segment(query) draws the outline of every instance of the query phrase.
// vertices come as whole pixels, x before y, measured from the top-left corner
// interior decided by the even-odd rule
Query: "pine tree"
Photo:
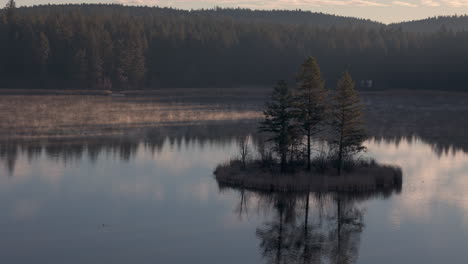
[[[6,11],[7,22],[11,24],[15,22],[16,18],[16,4],[14,0],[9,0],[6,5],[5,7]]]
[[[275,87],[270,100],[267,104],[264,113],[265,119],[261,122],[260,131],[271,134],[269,141],[273,141],[275,146],[274,150],[280,156],[281,172],[285,172],[286,170],[288,148],[291,142],[290,133],[293,127],[293,116],[292,109],[293,97],[289,88],[285,81],[279,81]]]
[[[8,9],[14,9],[16,8],[16,4],[14,0],[9,0],[6,5],[5,8]]]
[[[44,65],[46,64],[49,57],[50,50],[50,46],[49,41],[46,35],[42,32],[40,32],[39,35],[39,40],[37,50],[37,58],[40,65]]]
[[[45,33],[41,32],[39,34],[39,40],[36,47],[36,53],[39,69],[39,74],[40,84],[43,85],[45,84],[47,73],[47,65],[50,54],[50,46],[49,41]]]
[[[103,60],[99,48],[99,44],[97,40],[96,32],[90,32],[88,39],[88,48],[89,52],[88,61],[88,80],[87,80],[89,88],[103,88]]]
[[[121,89],[135,89],[141,86],[143,80],[146,74],[145,59],[145,44],[146,40],[142,38],[140,30],[134,23],[123,23],[123,28],[125,28],[117,42],[116,76],[118,85]]]
[[[77,50],[73,59],[73,67],[74,65],[73,73],[73,77],[76,83],[75,82],[75,87],[77,87],[81,89],[86,88],[86,83],[88,71],[88,61],[87,54],[85,49],[81,49]]]
[[[315,58],[309,57],[302,65],[297,77],[298,83],[297,93],[295,98],[296,106],[298,110],[297,115],[298,121],[302,128],[307,141],[307,169],[311,170],[311,137],[320,130],[319,125],[324,120],[326,107],[326,92],[324,82],[321,76],[321,72],[318,64]]]
[[[331,133],[332,131],[331,145],[337,152],[337,159],[338,173],[341,174],[342,164],[345,159],[350,158],[354,155],[367,149],[362,144],[366,137],[362,117],[362,108],[358,94],[354,88],[355,84],[351,76],[348,72],[345,72],[338,82],[336,91],[333,97],[333,100],[331,108]]]

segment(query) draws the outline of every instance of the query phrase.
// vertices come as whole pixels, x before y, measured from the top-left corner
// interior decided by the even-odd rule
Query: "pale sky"
[[[397,22],[425,18],[430,16],[447,15],[460,15],[468,13],[468,0],[249,0],[141,0],[16,0],[18,6],[43,4],[78,3],[117,3],[129,5],[141,5],[171,7],[186,9],[211,8],[216,6],[225,7],[241,7],[255,9],[299,9],[347,16],[351,16],[370,19],[386,23]]]

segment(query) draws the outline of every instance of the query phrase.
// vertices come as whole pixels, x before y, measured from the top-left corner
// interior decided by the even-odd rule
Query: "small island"
[[[379,164],[375,160],[362,158],[358,155],[368,149],[362,144],[366,139],[361,102],[351,75],[347,71],[342,75],[333,91],[328,91],[322,78],[320,68],[315,58],[309,57],[301,66],[298,74],[296,87],[291,90],[285,81],[278,81],[264,110],[264,119],[259,123],[259,136],[239,139],[239,155],[231,160],[217,166],[214,172],[217,181],[221,185],[264,191],[296,192],[315,191],[364,192],[389,189],[401,190],[402,180],[402,172],[399,167]]]
[[[402,173],[400,168],[388,165],[381,165],[374,163],[359,165],[351,171],[345,174],[340,176],[332,174],[328,171],[324,173],[301,171],[285,174],[267,170],[252,161],[248,169],[242,169],[242,164],[235,161],[217,167],[214,173],[219,184],[222,186],[234,188],[244,188],[250,190],[276,192],[372,192],[390,190],[394,190],[401,191],[402,181]]]

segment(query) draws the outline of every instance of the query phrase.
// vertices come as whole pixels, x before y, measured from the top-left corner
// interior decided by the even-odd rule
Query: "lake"
[[[427,105],[395,104],[385,99],[378,100],[366,99],[366,103],[382,116],[368,115],[368,119],[376,121],[369,127],[370,135],[366,156],[374,158],[381,163],[400,166],[404,175],[401,189],[388,193],[378,193],[357,197],[339,194],[279,195],[221,187],[213,176],[214,167],[238,154],[238,138],[255,134],[255,122],[251,120],[214,121],[152,128],[144,132],[93,136],[51,138],[43,137],[1,141],[0,146],[0,263],[289,263],[375,263],[465,263],[468,259],[468,164],[466,129],[461,117],[452,113],[467,113],[467,108],[461,103],[443,107],[433,102]],[[395,111],[382,118],[389,105],[393,105]],[[406,117],[392,123],[392,118],[406,112]],[[416,127],[410,126],[413,119],[423,123]],[[443,123],[428,129],[437,120]]]

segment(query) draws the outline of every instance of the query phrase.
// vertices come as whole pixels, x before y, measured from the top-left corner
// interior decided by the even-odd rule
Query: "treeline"
[[[244,10],[223,9],[190,11],[151,7],[126,7],[118,5],[50,5],[16,9],[11,1],[0,13],[0,88],[106,89],[150,89],[164,87],[189,87],[261,85],[270,85],[280,76],[294,76],[300,63],[308,56],[315,56],[322,66],[322,71],[327,84],[334,84],[343,69],[348,69],[360,85],[362,80],[373,80],[374,88],[465,89],[468,78],[468,32],[455,32],[443,30],[433,34],[412,33],[388,27],[380,27],[362,20],[331,17],[322,14],[324,23],[280,23],[281,17],[302,15],[300,11],[284,14],[278,11],[267,13]],[[261,14],[260,19],[249,19],[257,14]]]
[[[396,28],[401,28],[406,31],[415,32],[425,32],[432,33],[440,31],[468,31],[468,15],[462,15],[460,16],[456,15],[453,16],[442,16],[432,17],[420,20],[410,21],[398,23],[390,24],[389,27]]]
[[[361,26],[378,28],[383,26],[385,24],[367,19],[363,19],[351,17],[346,17],[321,13],[316,13],[309,11],[304,11],[299,9],[295,10],[255,10],[239,8],[234,9],[228,8],[216,8],[212,9],[191,10],[191,13],[199,15],[208,15],[214,17],[225,17],[235,19],[236,21],[253,22],[261,22],[296,25],[305,25],[324,28],[335,27]]]

